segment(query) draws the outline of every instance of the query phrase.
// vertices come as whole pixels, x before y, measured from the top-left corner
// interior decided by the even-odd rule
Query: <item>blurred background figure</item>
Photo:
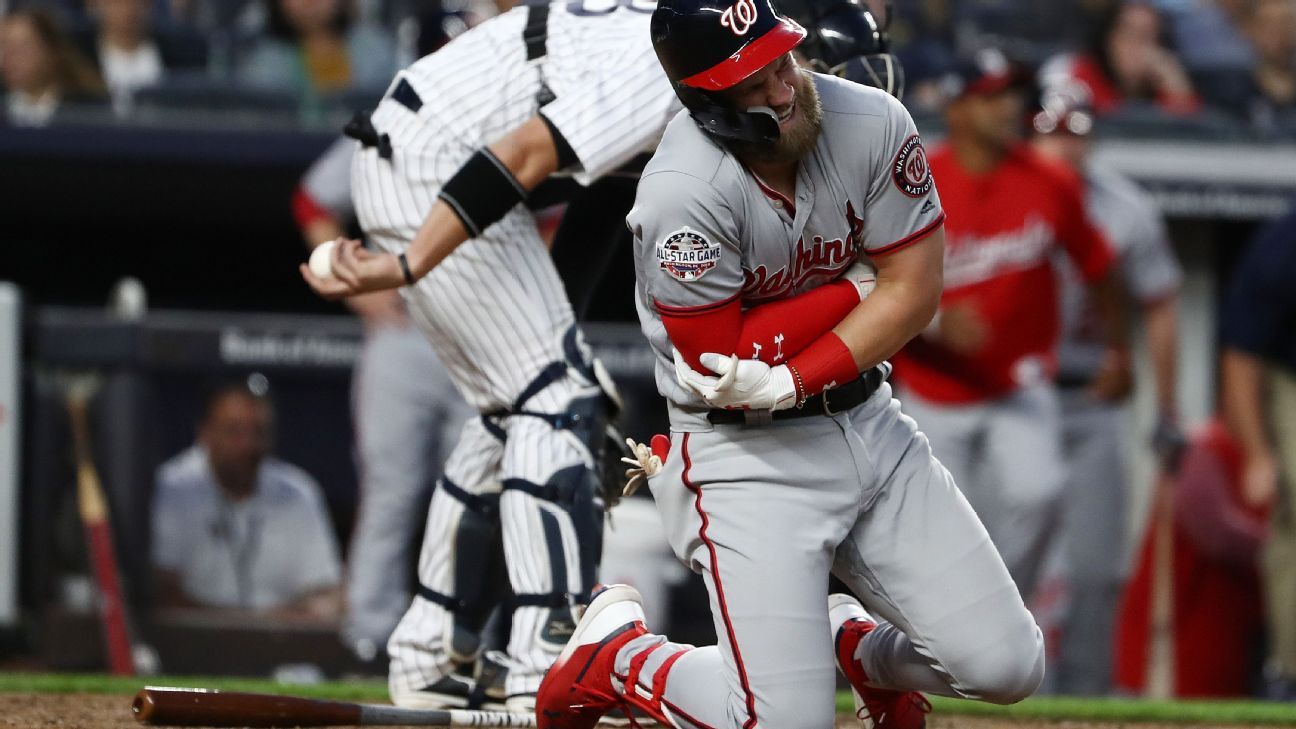
[[[275,412],[266,394],[264,377],[254,374],[246,381],[217,386],[209,396],[194,445],[164,463],[158,471],[153,502],[152,552],[160,606],[233,608],[279,616],[321,621],[336,621],[341,610],[341,569],[337,545],[318,483],[304,471],[271,455]]]
[[[1064,454],[1067,472],[1061,515],[1062,582],[1067,595],[1058,651],[1051,665],[1053,688],[1060,693],[1102,695],[1111,689],[1112,639],[1116,605],[1127,570],[1127,466],[1122,449],[1128,438],[1124,405],[1134,384],[1129,359],[1104,360],[1115,355],[1101,340],[1101,319],[1077,269],[1065,255],[1054,257],[1061,284],[1061,329],[1057,381],[1062,408]],[[1176,448],[1180,439],[1176,404],[1177,296],[1183,277],[1162,218],[1153,201],[1129,179],[1091,160],[1093,112],[1083,97],[1047,92],[1031,120],[1034,149],[1046,158],[1061,163],[1084,182],[1087,212],[1113,247],[1121,280],[1130,297],[1134,315],[1142,321],[1154,376],[1160,441],[1167,448]]]
[[[349,0],[265,0],[268,16],[266,34],[260,38],[244,53],[238,69],[238,80],[256,88],[292,92],[307,98],[350,90],[367,90],[378,94],[387,84],[396,70],[394,40],[389,33],[371,24],[357,22],[353,5]]]
[[[1110,273],[1113,253],[1085,214],[1082,186],[1075,176],[1042,159],[1021,141],[1026,99],[1021,72],[1000,53],[986,50],[961,68],[955,81],[961,89],[946,110],[949,139],[931,152],[930,165],[947,214],[944,288],[940,308],[931,325],[895,358],[903,406],[928,436],[934,453],[949,470],[988,529],[1024,599],[1030,600],[1057,520],[1065,474],[1059,404],[1053,381],[1059,329],[1057,291],[1051,256],[1062,251],[1073,260],[1084,281],[1095,288],[1112,361],[1124,361],[1125,353]]]
[[[1172,488],[1166,494],[1172,501],[1167,564],[1168,580],[1159,584],[1157,574],[1158,525],[1152,519],[1137,558],[1135,571],[1122,599],[1114,648],[1116,652],[1115,685],[1123,691],[1142,695],[1147,687],[1157,652],[1149,647],[1159,637],[1170,640],[1172,696],[1181,698],[1242,697],[1252,694],[1258,655],[1262,649],[1264,618],[1262,587],[1256,564],[1265,538],[1265,509],[1248,504],[1243,492],[1243,451],[1222,420],[1211,420],[1194,433],[1176,471]],[[1169,588],[1169,636],[1157,636],[1156,590]]]
[[[118,115],[127,115],[130,111],[133,94],[139,89],[157,84],[169,75],[179,71],[204,72],[207,60],[207,43],[201,35],[176,28],[160,29],[154,14],[155,3],[151,0],[87,0],[87,8],[94,22],[79,38],[82,48],[95,63],[104,80]]]
[[[1270,653],[1266,669],[1267,693],[1272,698],[1296,702],[1296,285],[1296,212],[1281,218],[1257,237],[1245,254],[1234,275],[1224,308],[1222,334],[1225,347],[1221,372],[1224,412],[1229,428],[1240,444],[1242,457],[1241,474],[1243,502],[1253,508],[1272,507],[1270,535],[1264,551],[1263,572],[1270,632]]]
[[[1162,0],[1157,4],[1164,12],[1163,17],[1178,55],[1186,69],[1193,75],[1204,73],[1248,68],[1254,61],[1254,55],[1246,37],[1246,27],[1253,12],[1255,0]]]
[[[92,104],[103,100],[104,83],[92,66],[76,48],[52,14],[39,8],[16,10],[0,20],[0,76],[3,80],[4,103],[7,122],[17,126],[44,126],[52,122],[60,110],[71,104]]]
[[[345,304],[364,322],[364,347],[352,379],[351,396],[356,463],[360,478],[359,510],[348,550],[345,615],[342,638],[359,659],[385,666],[385,643],[411,602],[421,529],[435,483],[466,419],[474,413],[455,389],[430,344],[411,321],[403,299],[395,289],[345,299]],[[355,222],[350,180],[355,141],[343,136],[326,150],[302,178],[292,200],[293,214],[309,248],[342,237]]]
[[[1207,102],[1247,121],[1258,131],[1271,135],[1296,127],[1296,0],[1255,0],[1245,18],[1243,27],[1252,59],[1250,63],[1217,70],[1201,75],[1203,95]]]
[[[1110,4],[1096,24],[1086,50],[1058,55],[1046,63],[1040,70],[1041,85],[1047,88],[1068,88],[1078,85],[1085,88],[1096,112],[1101,116],[1132,102],[1149,103],[1166,112],[1174,114],[1191,114],[1201,107],[1186,70],[1169,46],[1168,31],[1161,15],[1152,3],[1135,0]]]

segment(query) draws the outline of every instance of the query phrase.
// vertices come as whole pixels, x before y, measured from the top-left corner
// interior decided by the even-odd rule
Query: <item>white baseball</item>
[[[335,241],[327,241],[315,247],[309,259],[308,266],[312,274],[319,278],[324,279],[332,277],[331,262],[331,256],[335,245]]]

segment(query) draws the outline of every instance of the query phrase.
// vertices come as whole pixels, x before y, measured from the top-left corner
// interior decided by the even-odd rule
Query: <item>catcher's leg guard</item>
[[[400,705],[427,705],[419,694],[451,674],[456,663],[472,662],[481,650],[480,630],[494,605],[499,601],[505,586],[498,524],[499,466],[504,449],[476,420],[469,422],[431,501],[419,564],[419,587],[411,604],[387,645],[391,661],[389,684],[393,700]]]
[[[506,596],[506,578],[499,524],[499,493],[471,494],[447,479],[441,479],[438,490],[461,503],[464,507],[451,537],[452,592],[439,592],[421,581],[416,591],[419,597],[439,605],[451,614],[451,629],[447,635],[446,648],[452,660],[458,663],[468,663],[479,657],[482,641],[482,629],[493,608]]]

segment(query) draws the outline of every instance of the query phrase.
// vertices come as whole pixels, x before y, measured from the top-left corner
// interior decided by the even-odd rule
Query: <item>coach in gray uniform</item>
[[[628,221],[636,238],[637,301],[642,327],[657,356],[656,380],[668,403],[672,434],[664,466],[648,478],[675,554],[705,578],[719,645],[695,649],[647,632],[636,591],[616,585],[596,596],[536,696],[540,728],[586,729],[605,711],[630,705],[676,727],[820,729],[834,725],[835,671],[840,666],[876,727],[919,729],[930,707],[917,691],[1008,703],[1029,696],[1043,676],[1043,640],[988,535],[913,421],[902,414],[885,381],[888,357],[928,324],[942,286],[943,213],[914,123],[898,100],[878,89],[803,71],[790,54],[807,32],[760,0],[662,0],[653,16],[653,45],[688,112],[673,119],[644,174]],[[865,602],[839,594],[825,600],[830,569]],[[865,253],[876,266],[876,289],[858,285]]]
[[[1062,621],[1062,637],[1051,688],[1063,693],[1099,695],[1110,691],[1113,653],[1112,640],[1116,607],[1127,570],[1128,548],[1123,407],[1131,382],[1130,363],[1103,361],[1108,349],[1096,334],[1094,305],[1071,261],[1059,256],[1062,330],[1059,351],[1059,391],[1061,395],[1066,476],[1059,543],[1069,598]],[[1167,456],[1179,441],[1175,401],[1177,342],[1177,295],[1183,274],[1171,248],[1164,222],[1149,197],[1128,179],[1089,160],[1092,114],[1083,100],[1063,90],[1045,92],[1041,108],[1032,120],[1035,150],[1072,167],[1085,181],[1087,211],[1115,249],[1124,286],[1139,307],[1150,353],[1159,417],[1155,444]]]

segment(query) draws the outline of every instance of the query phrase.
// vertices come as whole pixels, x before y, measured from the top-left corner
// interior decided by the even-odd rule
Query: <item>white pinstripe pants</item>
[[[463,398],[482,412],[508,407],[548,363],[563,359],[562,336],[575,322],[560,279],[528,211],[520,205],[476,239],[469,240],[414,286],[403,290],[413,319],[428,336]],[[359,219],[371,243],[390,252],[403,251],[418,230],[442,183],[459,168],[474,150],[440,137],[417,116],[392,100],[384,100],[372,118],[377,131],[391,135],[393,154],[384,160],[375,148],[359,148],[353,167],[353,194]],[[471,494],[496,492],[507,478],[544,485],[557,470],[591,460],[587,449],[572,436],[536,418],[514,417],[501,421],[508,437],[502,444],[472,420],[446,466],[446,477]],[[520,491],[509,490],[501,496],[500,511],[510,582],[516,594],[541,594],[564,590],[577,595],[583,590],[575,530],[564,510]],[[417,689],[435,682],[451,668],[445,642],[451,616],[437,605],[417,597],[390,641],[392,688]],[[526,607],[515,610],[509,653],[515,664],[509,672],[509,693],[534,692],[544,671],[563,647],[539,640],[539,628],[549,613],[546,608]],[[464,507],[440,490],[434,495],[420,559],[420,581],[431,590],[453,595],[454,553],[450,538]],[[549,413],[564,413],[572,399],[597,394],[597,387],[570,371],[529,401],[526,409]],[[543,511],[558,518],[564,555],[551,555],[541,525]],[[554,586],[551,559],[564,559],[565,586]]]

